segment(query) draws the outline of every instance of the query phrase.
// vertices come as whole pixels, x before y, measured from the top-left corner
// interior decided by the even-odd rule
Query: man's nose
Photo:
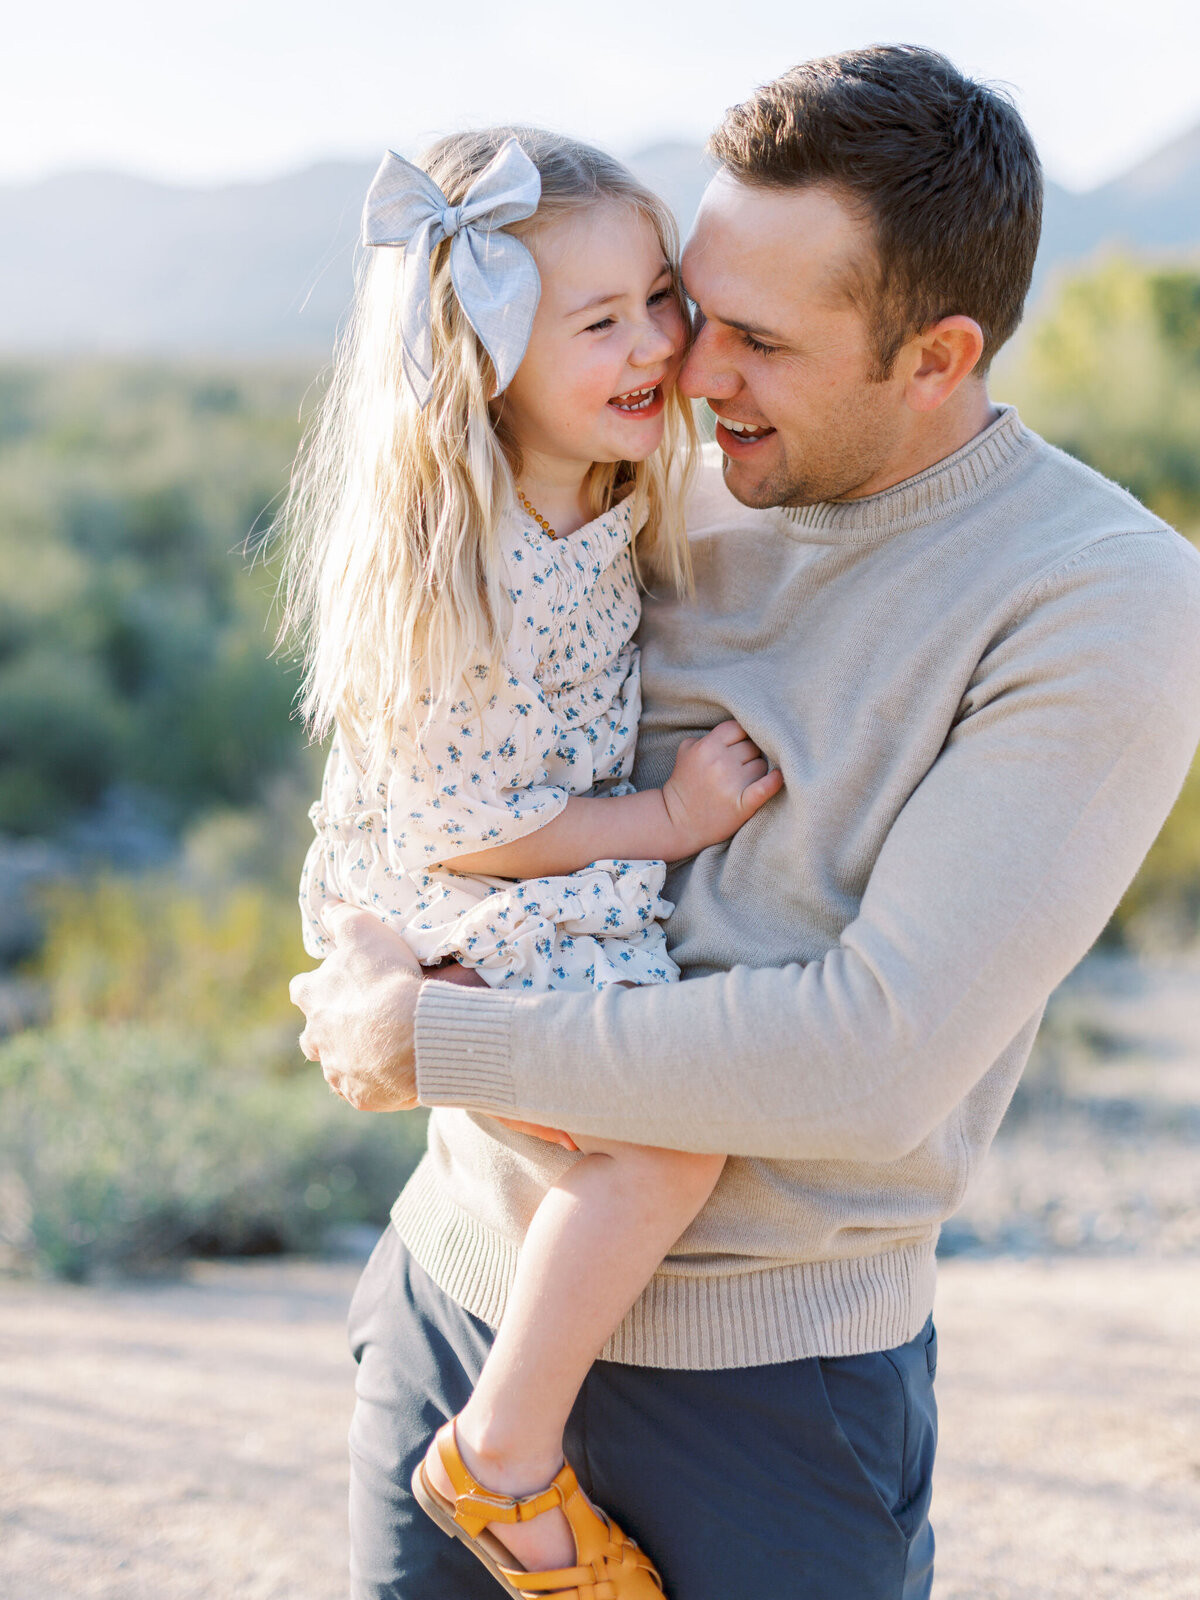
[[[694,399],[717,398],[731,398],[741,383],[739,378],[720,357],[716,339],[711,324],[705,322],[700,325],[678,377],[678,387],[683,394]]]

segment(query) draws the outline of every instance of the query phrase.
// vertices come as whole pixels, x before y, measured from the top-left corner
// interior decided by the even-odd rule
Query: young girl
[[[538,989],[673,982],[662,926],[664,866],[726,839],[781,786],[743,730],[731,721],[684,745],[665,787],[636,794],[628,782],[640,708],[638,660],[639,579],[686,586],[689,568],[680,508],[693,441],[689,411],[672,386],[688,337],[670,213],[619,164],[592,148],[530,129],[495,129],[442,140],[417,168],[389,153],[367,198],[363,239],[373,249],[350,336],[293,486],[290,616],[307,627],[306,713],[317,734],[336,729],[300,892],[307,950],[318,958],[330,949],[321,914],[331,900],[351,901],[399,929],[422,964],[466,981]],[[578,1157],[535,1212],[495,1342],[467,1407],[438,1432],[412,1482],[419,1503],[514,1595],[574,1593],[587,1576],[615,1600],[662,1594],[651,1561],[582,1495],[562,1454],[563,1427],[590,1364],[712,1190],[724,1159],[557,1134]]]

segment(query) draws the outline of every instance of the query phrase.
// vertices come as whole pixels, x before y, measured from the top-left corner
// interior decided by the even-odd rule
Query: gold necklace
[[[557,534],[546,519],[540,514],[530,502],[520,487],[516,485],[516,495],[524,509],[551,539],[557,539]]]

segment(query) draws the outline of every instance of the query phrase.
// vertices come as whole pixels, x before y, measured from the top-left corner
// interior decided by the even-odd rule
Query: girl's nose
[[[631,355],[631,364],[637,366],[652,366],[670,359],[680,346],[669,332],[654,321],[648,319],[643,325],[634,350]]]

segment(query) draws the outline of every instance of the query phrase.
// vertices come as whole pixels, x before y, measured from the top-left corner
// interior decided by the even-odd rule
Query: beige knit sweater
[[[523,1233],[543,1191],[573,1157],[490,1123],[488,1111],[631,1141],[731,1154],[718,1187],[603,1353],[612,1360],[670,1367],[733,1367],[886,1348],[912,1337],[932,1307],[938,1225],[957,1208],[1007,1106],[1050,992],[1095,940],[1171,806],[1200,735],[1200,555],[1125,493],[1031,434],[1008,409],[960,453],[871,499],[790,510],[750,511],[729,497],[712,462],[689,516],[699,586],[694,602],[648,604],[642,629],[645,702],[636,781],[653,786],[668,777],[678,741],[733,715],[785,773],[786,789],[732,839],[672,871],[669,941],[686,981],[675,986],[531,996],[426,983],[417,1011],[418,1089],[432,1114],[429,1153],[395,1206],[394,1223],[420,1263],[456,1301],[491,1324],[499,1318]]]

